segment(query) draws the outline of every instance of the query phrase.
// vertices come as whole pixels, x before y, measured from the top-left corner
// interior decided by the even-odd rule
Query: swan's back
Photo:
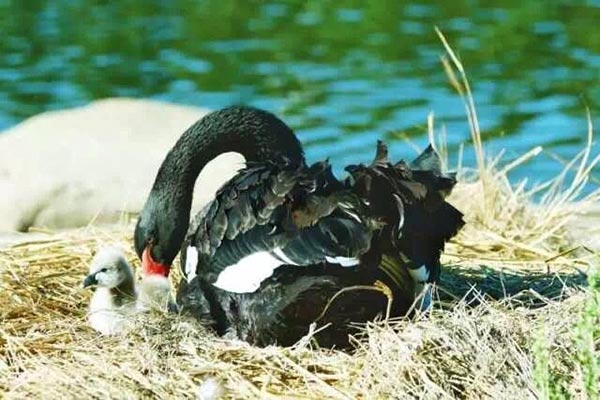
[[[252,257],[262,264],[307,266],[322,263],[328,263],[343,266],[355,266],[359,264],[360,258],[368,249],[375,226],[362,218],[364,205],[354,194],[333,176],[330,165],[325,162],[316,164],[311,167],[297,167],[289,164],[266,162],[251,166],[241,171],[217,193],[215,200],[198,216],[191,226],[191,232],[183,246],[195,246],[199,255],[198,265],[194,260],[189,264],[186,259],[189,249],[182,253],[186,269],[183,274],[190,280],[197,274],[207,281],[214,283],[221,272],[230,267],[241,267],[254,261]]]

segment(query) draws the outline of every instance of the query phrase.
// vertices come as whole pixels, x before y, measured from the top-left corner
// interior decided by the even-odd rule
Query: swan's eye
[[[101,269],[100,268],[99,272],[104,273],[108,271],[109,270],[105,267]]]

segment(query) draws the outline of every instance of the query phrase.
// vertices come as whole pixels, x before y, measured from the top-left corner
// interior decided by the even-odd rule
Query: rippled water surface
[[[472,83],[482,130],[490,151],[505,148],[507,162],[537,145],[543,145],[546,152],[513,174],[514,179],[526,176],[538,181],[553,176],[583,147],[586,131],[585,108],[589,106],[596,126],[600,109],[600,1],[431,1],[425,2],[371,1],[315,1],[311,2],[151,0],[91,1],[82,0],[26,1],[0,0],[0,129],[7,128],[38,112],[81,105],[98,98],[124,96],[158,99],[213,108],[242,102],[274,111],[296,129],[312,161],[329,156],[336,166],[370,160],[377,137],[391,141],[394,157],[412,157],[414,145],[421,148],[427,143],[427,114],[434,111],[438,128],[444,126],[452,159],[456,159],[460,145],[469,143],[468,126],[461,101],[450,84],[439,59],[445,52],[433,29],[438,25],[459,54]],[[472,162],[473,155],[467,146],[465,162]]]

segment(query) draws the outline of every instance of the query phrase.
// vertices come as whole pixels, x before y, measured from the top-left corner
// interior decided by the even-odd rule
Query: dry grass
[[[121,337],[100,337],[86,325],[85,316],[90,293],[80,288],[93,252],[99,244],[118,241],[130,249],[132,226],[103,229],[89,228],[67,233],[51,234],[45,239],[0,250],[0,390],[5,398],[146,398],[195,397],[198,386],[208,377],[217,376],[230,398],[471,398],[521,398],[545,397],[543,374],[559,378],[562,391],[578,398],[586,398],[586,373],[579,358],[574,355],[579,342],[575,330],[593,290],[586,288],[585,276],[598,260],[591,250],[578,245],[578,236],[569,231],[570,221],[600,199],[599,190],[581,197],[581,191],[596,160],[590,160],[589,146],[565,169],[565,173],[543,187],[527,191],[524,184],[510,185],[505,174],[523,160],[501,167],[498,159],[487,159],[480,138],[476,114],[462,65],[448,47],[449,59],[444,62],[454,84],[464,97],[478,160],[477,170],[464,170],[452,200],[466,215],[468,225],[448,247],[438,303],[432,314],[411,320],[383,321],[366,325],[363,335],[355,340],[355,350],[351,353],[310,347],[310,340],[289,348],[271,347],[259,349],[240,342],[219,339],[188,318],[157,313],[139,316],[129,334]],[[592,337],[591,356],[598,362],[599,340]],[[531,200],[534,193],[545,192],[536,205]],[[137,266],[136,256],[130,251],[131,262]]]
[[[514,398],[531,397],[535,392],[531,348],[541,327],[552,327],[547,333],[562,367],[574,373],[572,328],[579,318],[579,311],[584,305],[585,291],[565,284],[558,276],[540,276],[538,291],[525,288],[536,283],[535,277],[501,276],[498,269],[479,280],[480,268],[472,259],[452,268],[446,275],[442,287],[465,300],[446,299],[443,303],[448,310],[437,309],[429,316],[413,321],[394,321],[374,323],[366,327],[364,337],[357,339],[355,352],[351,354],[299,345],[293,348],[254,348],[244,343],[218,339],[194,322],[183,317],[159,314],[141,315],[130,333],[122,337],[100,337],[88,327],[85,318],[89,293],[80,286],[93,250],[102,242],[120,240],[130,243],[130,229],[106,231],[87,229],[3,250],[0,254],[0,297],[2,324],[0,331],[0,388],[8,398],[158,397],[193,397],[199,383],[209,376],[221,377],[229,396],[237,398],[276,397],[378,398],[411,396],[433,398],[457,396],[471,398],[506,396]],[[573,375],[573,394],[581,389],[581,379]],[[518,294],[503,299],[501,287]],[[470,283],[479,284],[482,291],[468,288]],[[481,293],[495,289],[497,296]],[[578,274],[568,277],[578,283]],[[450,247],[458,250],[460,243]]]

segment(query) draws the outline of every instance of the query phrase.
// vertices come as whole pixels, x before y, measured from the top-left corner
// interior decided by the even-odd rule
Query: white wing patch
[[[273,251],[274,255],[283,261],[285,264],[290,265],[299,265],[293,261],[286,256],[281,249],[279,247],[274,250]]]
[[[189,246],[186,250],[186,260],[185,269],[186,279],[188,283],[196,276],[196,272],[198,263],[198,253],[197,248],[193,246]]]
[[[281,260],[267,251],[261,251],[247,256],[243,258],[236,263],[228,267],[220,273],[217,280],[213,285],[221,289],[237,293],[249,293],[257,290],[263,280],[271,276],[276,268],[285,264]]]
[[[359,265],[360,261],[358,258],[354,257],[345,257],[337,256],[335,257],[325,256],[326,261],[332,264],[338,264],[344,267],[349,267]]]
[[[243,258],[236,263],[225,268],[219,275],[216,281],[212,284],[219,288],[230,292],[241,293],[248,293],[255,292],[263,281],[272,275],[274,270],[282,265],[300,265],[288,258],[285,254],[279,247],[271,251],[262,251],[254,253]],[[339,256],[335,257],[325,256],[326,260],[330,263],[348,267],[355,266],[360,264],[359,258],[353,257],[343,257]],[[197,253],[194,263],[194,277],[195,275],[195,266],[197,263]],[[188,262],[186,262],[186,272],[188,272]],[[188,281],[192,279],[188,276]]]
[[[417,283],[415,286],[415,292],[417,303],[417,308],[422,312],[427,312],[431,309],[432,305],[432,288],[430,283],[425,284]]]
[[[431,309],[432,305],[432,287],[430,283],[427,283],[430,273],[426,266],[422,264],[422,266],[416,269],[408,269],[410,275],[415,284],[414,288],[417,301],[417,308],[422,312],[427,312]]]

